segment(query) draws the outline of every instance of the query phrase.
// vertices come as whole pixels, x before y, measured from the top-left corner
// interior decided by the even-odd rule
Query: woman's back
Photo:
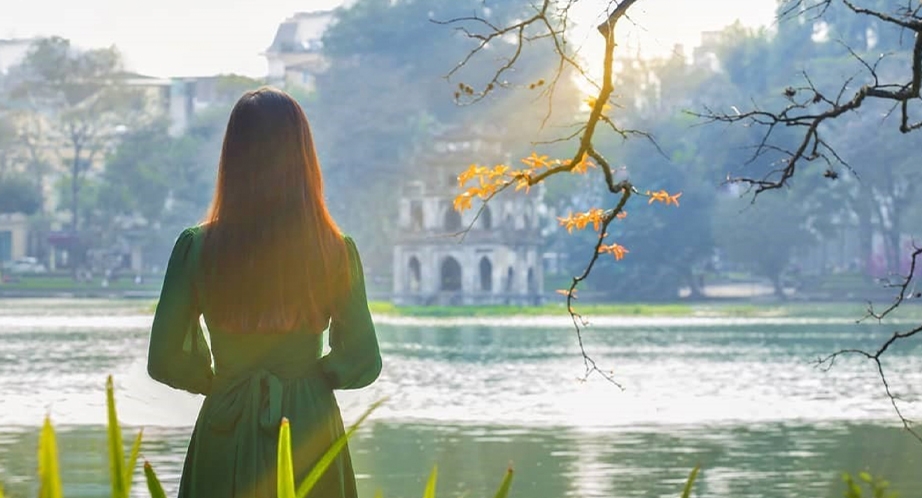
[[[374,381],[382,368],[378,346],[366,299],[360,259],[351,239],[346,238],[351,263],[358,270],[349,286],[349,294],[330,321],[330,353],[322,357],[321,333],[304,329],[286,332],[252,334],[225,331],[209,326],[210,352],[201,327],[202,307],[209,297],[200,290],[199,248],[204,229],[198,226],[183,231],[174,247],[152,329],[148,368],[153,378],[177,388],[206,395],[189,447],[179,496],[275,497],[275,458],[277,430],[282,417],[290,419],[298,474],[303,478],[326,448],[343,433],[343,425],[332,390],[360,388]],[[347,451],[338,459],[338,472],[328,473],[315,496],[354,497],[353,473]],[[206,325],[211,322],[207,314],[203,314]]]
[[[363,387],[376,380],[382,366],[374,327],[367,305],[362,264],[353,240],[342,236],[323,204],[322,183],[306,119],[297,103],[283,92],[264,88],[244,95],[231,113],[219,167],[217,188],[206,224],[184,230],[173,246],[151,332],[148,369],[152,378],[176,388],[206,396],[192,434],[180,484],[179,497],[275,498],[278,430],[283,417],[290,421],[296,479],[303,479],[325,450],[345,432],[333,390]],[[356,498],[354,475],[349,452],[344,450],[311,493],[313,497]],[[329,325],[330,352],[322,356],[322,331]],[[201,320],[207,324],[211,341],[206,341]]]

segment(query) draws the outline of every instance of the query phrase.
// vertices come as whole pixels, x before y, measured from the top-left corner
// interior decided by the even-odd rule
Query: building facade
[[[543,294],[543,278],[539,216],[540,192],[535,190],[528,194],[507,191],[493,199],[481,211],[479,206],[460,214],[453,209],[453,199],[459,192],[457,175],[473,162],[484,164],[509,163],[495,132],[456,128],[437,134],[430,142],[430,146],[416,154],[414,160],[419,174],[403,187],[399,201],[399,233],[393,254],[393,302],[399,305],[522,305],[539,304]]]
[[[294,14],[279,25],[272,43],[264,53],[268,66],[267,81],[271,84],[288,88],[295,87],[310,91],[315,88],[315,76],[325,70],[327,64],[321,52],[322,34],[333,19],[333,10],[304,12]]]
[[[27,256],[29,230],[28,229],[28,219],[24,214],[18,213],[0,213],[0,263],[4,263]]]
[[[7,73],[11,67],[20,64],[27,54],[34,40],[30,38],[26,39],[18,38],[20,39],[0,39],[0,75]]]

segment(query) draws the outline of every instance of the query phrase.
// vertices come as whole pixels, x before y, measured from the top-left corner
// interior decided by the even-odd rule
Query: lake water
[[[380,488],[386,497],[420,496],[430,468],[439,464],[439,497],[490,497],[510,464],[516,471],[511,496],[526,498],[591,497],[677,497],[691,467],[702,465],[696,497],[842,497],[841,473],[867,470],[888,479],[903,498],[922,496],[922,445],[901,429],[871,362],[843,358],[829,372],[815,367],[815,358],[845,347],[872,348],[901,325],[855,325],[851,316],[803,319],[642,318],[598,319],[585,334],[586,349],[626,388],[621,390],[596,375],[582,382],[583,367],[576,338],[566,319],[377,320],[385,367],[378,382],[365,390],[337,394],[348,424],[376,399],[390,397],[351,442],[361,494],[368,497]],[[0,300],[0,479],[10,497],[33,496],[37,429],[47,412],[57,427],[67,497],[107,497],[104,386],[107,373],[115,376],[119,413],[130,439],[138,427],[144,427],[143,457],[152,463],[170,491],[176,490],[186,443],[201,400],[149,381],[145,370],[146,344],[151,318],[140,302]],[[922,346],[909,342],[888,353],[885,368],[908,416],[922,416]],[[134,495],[147,496],[139,480]]]

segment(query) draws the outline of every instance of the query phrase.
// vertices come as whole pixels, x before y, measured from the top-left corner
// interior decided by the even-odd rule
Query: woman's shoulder
[[[183,233],[187,232],[193,235],[199,235],[204,233],[207,229],[209,223],[203,223],[191,226],[184,229]]]
[[[201,246],[201,243],[205,229],[204,225],[197,225],[184,228],[177,237],[175,242],[173,252],[174,256],[180,254],[185,258],[189,258],[190,254],[195,254]]]
[[[197,225],[189,226],[183,229],[180,233],[178,237],[179,240],[186,240],[192,242],[201,239],[204,235],[207,229],[207,224],[199,224]]]
[[[354,262],[355,260],[359,259],[359,252],[356,244],[353,238],[349,235],[344,233],[340,233],[345,245],[346,251],[348,258]]]

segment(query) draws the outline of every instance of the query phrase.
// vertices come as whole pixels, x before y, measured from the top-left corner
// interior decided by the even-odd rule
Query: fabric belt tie
[[[234,446],[234,456],[235,466],[232,473],[236,494],[242,498],[255,498],[273,495],[274,478],[270,481],[266,476],[261,475],[258,454],[260,446],[267,438],[276,438],[282,417],[282,401],[283,389],[282,380],[275,374],[264,368],[248,373],[225,384],[223,378],[216,377],[213,391],[207,400],[210,404],[208,424],[211,430],[232,435],[237,426],[252,427],[258,424],[259,429],[244,429],[237,432],[238,438]]]
[[[282,398],[283,392],[281,379],[269,370],[261,369],[250,373],[225,385],[221,385],[220,379],[216,379],[216,388],[211,395],[212,401],[209,424],[212,429],[220,431],[229,431],[242,421],[252,421],[249,423],[257,423],[262,430],[273,434],[279,428],[282,417]]]

